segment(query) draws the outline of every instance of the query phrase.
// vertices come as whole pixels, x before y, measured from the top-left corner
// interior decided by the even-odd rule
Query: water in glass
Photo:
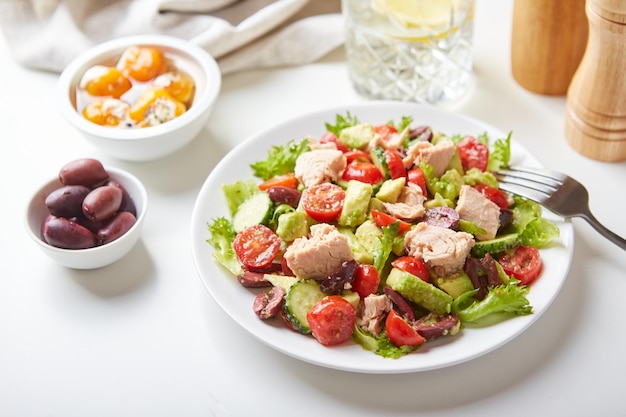
[[[446,106],[453,106],[470,91],[473,84],[472,59],[471,47],[473,30],[474,0],[342,0],[342,7],[346,22],[346,50],[349,74],[353,85],[360,94],[369,98],[409,101]],[[427,9],[424,16],[419,15],[423,8]],[[435,4],[439,10],[432,10]]]

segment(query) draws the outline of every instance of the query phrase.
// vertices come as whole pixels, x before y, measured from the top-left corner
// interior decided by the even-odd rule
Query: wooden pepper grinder
[[[586,11],[589,23],[589,38],[587,48],[579,67],[574,76],[567,93],[565,135],[568,142],[576,151],[592,159],[613,162],[626,160],[626,0],[587,0]]]
[[[529,91],[546,95],[565,95],[571,80],[585,51],[588,34],[588,25],[585,13],[585,0],[514,0],[511,48],[512,74],[517,83]]]

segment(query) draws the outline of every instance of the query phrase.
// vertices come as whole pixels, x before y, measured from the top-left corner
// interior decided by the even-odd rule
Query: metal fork
[[[622,249],[626,251],[626,240],[602,225],[592,214],[589,207],[589,197],[587,189],[580,183],[574,179],[564,174],[540,169],[521,167],[507,167],[496,172],[495,175],[500,183],[501,189],[537,202],[557,214],[565,218],[580,217],[587,221],[595,230]]]

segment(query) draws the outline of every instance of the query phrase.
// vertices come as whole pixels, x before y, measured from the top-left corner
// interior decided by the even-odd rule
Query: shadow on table
[[[118,261],[108,266],[99,269],[86,271],[76,270],[68,270],[69,274],[74,281],[95,295],[102,298],[111,298],[121,296],[136,291],[145,286],[154,278],[154,263],[141,239],[132,250],[124,257]]]

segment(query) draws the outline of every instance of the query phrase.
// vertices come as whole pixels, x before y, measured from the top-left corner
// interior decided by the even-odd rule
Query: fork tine
[[[498,173],[502,175],[532,182],[541,185],[546,185],[553,189],[555,189],[561,185],[566,181],[567,177],[563,174],[555,172],[539,169],[523,167],[508,167],[505,169],[501,169]]]
[[[505,182],[500,181],[500,189],[520,196],[539,203],[543,203],[549,198],[550,194],[546,192],[532,188],[529,188],[528,186]]]

